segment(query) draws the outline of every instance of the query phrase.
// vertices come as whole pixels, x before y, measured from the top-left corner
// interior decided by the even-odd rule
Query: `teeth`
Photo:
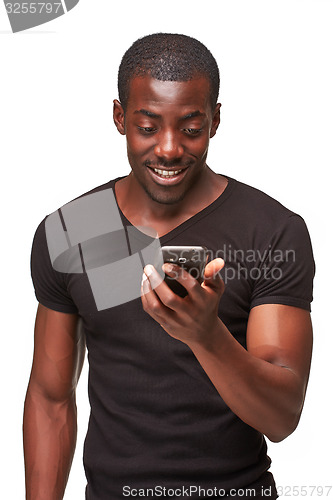
[[[181,170],[171,171],[159,170],[161,169],[154,168],[154,171],[160,175],[167,176],[167,177],[176,175],[181,172]]]

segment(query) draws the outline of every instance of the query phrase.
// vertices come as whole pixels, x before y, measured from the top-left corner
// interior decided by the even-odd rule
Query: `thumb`
[[[220,258],[217,258],[207,264],[205,268],[204,275],[204,282],[201,284],[205,287],[211,288],[216,290],[223,294],[224,290],[224,284],[219,272],[224,266],[224,260]]]
[[[218,276],[218,272],[224,267],[224,260],[220,258],[216,258],[207,264],[204,271],[204,278],[205,280],[209,280],[213,279]]]

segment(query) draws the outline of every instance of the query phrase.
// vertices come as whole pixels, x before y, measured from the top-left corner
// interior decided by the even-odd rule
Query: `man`
[[[119,132],[126,137],[131,173],[92,190],[46,218],[37,229],[32,249],[32,275],[39,304],[36,320],[34,361],[25,403],[24,426],[27,496],[28,500],[62,499],[75,449],[76,425],[75,389],[82,365],[86,340],[89,359],[89,391],[91,413],[84,451],[84,465],[87,478],[86,499],[91,500],[110,500],[136,496],[192,498],[232,496],[236,498],[277,498],[264,436],[277,443],[295,430],[302,410],[310,367],[312,340],[310,312],[314,266],[310,240],[303,220],[263,193],[226,176],[214,173],[206,164],[209,141],[215,134],[220,121],[219,74],[215,59],[199,41],[183,35],[157,34],[138,39],[124,56],[119,69],[119,100],[114,100],[114,122]],[[183,298],[175,295],[147,259],[141,261],[142,280],[127,266],[155,240],[147,228],[155,230],[160,245],[205,245],[211,260],[206,266],[202,285],[189,274],[170,264],[162,266],[165,273],[176,278],[189,293]],[[113,263],[121,273],[115,272],[108,251],[116,240],[125,243],[116,248]],[[132,250],[125,256],[118,249],[127,247]]]

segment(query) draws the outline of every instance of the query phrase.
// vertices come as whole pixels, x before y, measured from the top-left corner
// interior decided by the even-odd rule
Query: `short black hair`
[[[119,100],[125,112],[126,110],[129,94],[130,83],[133,77],[148,75],[158,80],[165,81],[188,81],[199,76],[205,76],[210,81],[210,99],[212,108],[214,112],[218,97],[220,84],[219,70],[215,59],[206,46],[194,38],[182,34],[156,33],[137,39],[125,53],[121,61],[118,74],[118,84]]]

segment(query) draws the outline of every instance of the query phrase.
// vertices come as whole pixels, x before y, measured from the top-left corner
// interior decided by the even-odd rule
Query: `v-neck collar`
[[[224,177],[229,181],[226,187],[219,197],[215,199],[212,203],[207,206],[178,225],[167,233],[160,237],[159,238],[160,242],[163,244],[172,239],[179,234],[187,229],[201,219],[205,217],[217,208],[229,198],[237,184],[236,180],[230,177],[223,174],[217,174]],[[126,177],[127,176],[121,176],[111,181],[111,185],[120,215],[123,221],[124,225],[128,226],[135,227],[126,217],[123,213],[120,208],[116,197],[115,186],[116,182]],[[146,234],[142,233],[143,237],[147,238]],[[141,232],[137,227],[139,233]]]

